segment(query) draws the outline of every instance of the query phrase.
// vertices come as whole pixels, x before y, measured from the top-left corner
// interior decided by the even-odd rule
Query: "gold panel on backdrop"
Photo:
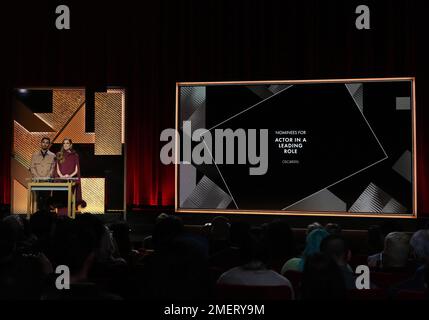
[[[27,198],[28,200],[27,188],[18,182],[17,180],[13,179],[13,213],[18,214],[26,214],[27,212]]]
[[[36,116],[25,104],[17,99],[14,99],[14,105],[13,112],[14,120],[18,122],[30,132],[51,132],[55,131],[44,121],[39,118],[41,117]]]
[[[57,132],[61,130],[69,120],[72,116],[85,101],[85,91],[82,89],[53,89],[52,92],[52,113],[35,113],[36,117],[37,116],[45,122]]]
[[[82,213],[88,212],[90,213],[103,214],[105,210],[105,178],[81,178],[82,199],[87,203],[86,208],[80,209]]]
[[[122,155],[122,93],[106,92],[95,92],[95,155]]]
[[[109,93],[117,93],[121,94],[122,100],[121,105],[122,103],[121,111],[122,125],[121,140],[122,144],[125,144],[125,90],[123,89],[117,88],[111,89],[107,89],[108,94]]]
[[[21,184],[27,187],[28,179],[31,178],[31,173],[29,169],[25,167],[15,159],[12,159],[11,164],[11,177]]]
[[[48,137],[52,140],[56,134],[52,132],[29,132],[21,125],[18,122],[14,121],[14,126],[13,147],[14,145],[13,154],[14,158],[26,168],[29,169],[31,162],[32,154],[40,149],[41,143],[41,139],[44,137]]]
[[[77,112],[70,121],[57,136],[53,142],[54,143],[61,143],[66,138],[72,139],[73,143],[78,144],[76,143],[83,144],[93,144],[95,141],[95,137],[94,133],[86,133],[85,130],[86,117],[85,116],[85,105],[83,105]]]

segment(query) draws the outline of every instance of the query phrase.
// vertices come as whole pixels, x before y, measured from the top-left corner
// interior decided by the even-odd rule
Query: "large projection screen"
[[[322,215],[403,218],[417,218],[416,184],[415,107],[415,79],[411,77],[401,78],[391,78],[234,82],[181,82],[176,85],[176,128],[179,137],[176,141],[176,200],[175,207],[177,212],[298,215]]]

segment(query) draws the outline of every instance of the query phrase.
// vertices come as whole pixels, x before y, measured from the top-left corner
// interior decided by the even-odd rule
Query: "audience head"
[[[411,236],[410,244],[413,249],[416,256],[421,260],[427,264],[429,264],[429,229],[423,229],[425,230],[420,230],[414,233],[412,237]]]
[[[406,266],[408,261],[409,255],[409,245],[410,237],[406,233],[402,232],[392,232],[385,236],[384,248],[382,258],[383,267],[397,268],[401,268]]]
[[[320,251],[333,258],[339,266],[346,266],[350,258],[350,250],[345,239],[341,236],[336,234],[331,234],[322,240],[320,247]]]
[[[165,213],[162,213],[158,215],[156,219],[156,223],[164,219],[169,217],[169,215]]]
[[[307,235],[306,240],[306,246],[303,253],[300,264],[300,269],[303,270],[306,258],[312,254],[320,252],[320,245],[323,239],[327,237],[329,235],[327,231],[322,227],[323,228],[317,228],[312,231]]]
[[[94,260],[95,251],[99,246],[99,240],[97,233],[93,225],[80,222],[76,217],[76,220],[64,220],[59,223],[55,233],[60,233],[57,237],[56,241],[61,241],[56,245],[55,261],[57,265],[65,265],[69,267],[71,276],[79,276],[81,281],[85,279]]]
[[[54,227],[56,220],[56,216],[53,214],[47,211],[38,211],[31,215],[30,220],[30,226],[31,232],[39,238],[39,239],[48,236],[52,231]]]
[[[263,232],[262,228],[258,227],[254,227],[250,229],[248,241],[241,247],[242,254],[242,258],[245,263],[256,262],[261,262],[265,264],[268,258],[268,253],[264,244],[263,239]]]
[[[250,235],[250,225],[248,222],[242,221],[237,221],[239,222],[234,222],[231,224],[230,231],[230,241],[232,246],[239,247],[239,248],[243,246],[248,240]]]
[[[327,223],[325,227],[325,230],[330,234],[341,234],[342,230],[341,226],[339,224],[333,223]]]
[[[316,253],[309,256],[306,260],[303,273],[302,284],[302,300],[340,300],[345,298],[346,294],[346,284],[338,265],[330,256],[322,253]]]
[[[292,257],[294,254],[294,238],[292,230],[287,222],[282,220],[274,220],[265,227],[264,232],[264,237],[265,247],[267,248],[270,258],[275,259],[280,259],[285,260]]]
[[[225,241],[229,240],[230,236],[230,226],[229,219],[226,218],[222,216],[218,216],[213,219],[211,223],[210,234],[210,238],[213,240],[218,240]]]
[[[95,258],[98,263],[106,263],[108,264],[112,262],[119,254],[117,251],[117,249],[112,233],[108,227],[107,226],[103,226],[103,230],[101,238],[99,244],[96,249],[95,252]]]
[[[156,224],[152,235],[154,248],[157,250],[163,249],[167,249],[171,244],[174,239],[182,233],[184,229],[182,220],[175,216],[171,215],[158,221]]]
[[[3,219],[3,221],[10,229],[10,230],[13,234],[15,241],[19,241],[23,240],[24,236],[24,224],[19,215],[9,215]]]
[[[97,248],[100,247],[102,239],[105,234],[106,230],[105,226],[102,220],[96,215],[88,213],[84,213],[84,214],[77,215],[75,220],[77,227],[82,227],[80,228],[85,229],[92,230],[94,234],[95,238],[95,243]]]
[[[323,229],[323,225],[321,225],[321,224],[317,222],[314,222],[312,223],[307,226],[306,235],[309,235],[313,230],[318,229]]]
[[[112,234],[115,241],[117,245],[121,257],[127,259],[132,249],[132,246],[130,238],[130,227],[127,223],[123,222],[119,222],[113,224],[109,227],[113,234]]]

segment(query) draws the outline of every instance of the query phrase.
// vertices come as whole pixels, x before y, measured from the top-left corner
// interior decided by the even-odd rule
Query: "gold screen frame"
[[[280,81],[276,80],[260,81],[228,81],[206,82],[176,82],[176,110],[175,119],[176,135],[180,130],[179,116],[180,92],[180,87],[197,86],[234,85],[294,84],[329,83],[355,83],[382,82],[411,81],[411,103],[412,159],[412,204],[413,202],[412,214],[400,214],[365,212],[361,212],[357,213],[337,211],[334,213],[323,211],[294,211],[272,210],[253,210],[231,209],[191,209],[179,207],[179,171],[178,167],[180,161],[179,157],[180,139],[176,136],[175,142],[175,212],[180,213],[217,214],[260,215],[308,216],[324,216],[347,217],[353,218],[357,217],[368,218],[390,218],[413,219],[417,219],[417,172],[416,141],[416,106],[415,83],[415,77],[394,77],[390,78],[371,78],[337,79],[291,80],[286,80]]]

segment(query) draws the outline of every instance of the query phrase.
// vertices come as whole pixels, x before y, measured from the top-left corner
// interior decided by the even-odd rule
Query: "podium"
[[[52,178],[42,178],[40,179],[31,179],[31,182],[28,183],[28,193],[27,214],[27,218],[29,219],[34,210],[34,191],[67,191],[67,213],[68,217],[74,219],[76,212],[76,182],[77,178],[60,178],[56,179]]]

